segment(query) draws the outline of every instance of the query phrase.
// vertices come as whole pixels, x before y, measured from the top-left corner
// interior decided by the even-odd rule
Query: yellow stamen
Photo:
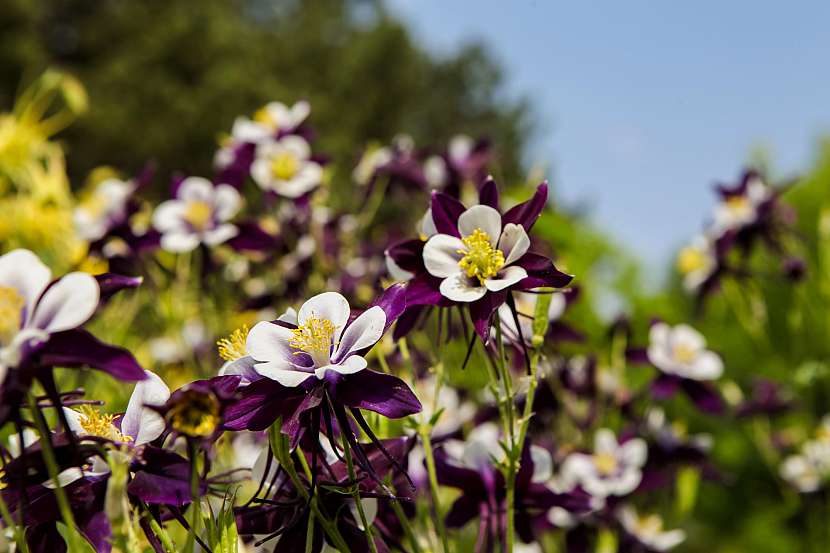
[[[103,414],[93,407],[89,405],[83,405],[77,410],[81,415],[80,424],[85,433],[89,435],[105,438],[115,441],[123,442],[132,441],[131,437],[123,435],[114,425],[115,415]]]
[[[685,363],[690,363],[696,359],[697,355],[697,351],[685,344],[679,343],[681,344],[675,344],[672,348],[672,352],[674,357],[678,362]]]
[[[246,356],[246,342],[249,329],[247,325],[243,325],[242,327],[237,329],[226,338],[221,339],[217,341],[218,351],[221,358],[227,361],[232,361],[240,358]]]
[[[707,255],[698,248],[689,246],[680,251],[677,261],[677,267],[681,274],[685,275],[697,271],[704,269],[708,264],[709,259]]]
[[[273,115],[273,113],[266,107],[268,106],[263,106],[254,113],[253,118],[254,121],[270,128],[276,129],[278,125],[278,122]]]
[[[181,434],[193,437],[206,437],[213,434],[220,421],[220,406],[218,400],[212,395],[193,390],[185,390],[178,401],[168,412],[167,416],[171,427]]]
[[[489,235],[478,227],[469,235],[461,240],[467,249],[460,249],[456,253],[463,254],[463,258],[458,262],[469,278],[476,277],[482,285],[485,280],[496,275],[505,262],[504,253],[491,245]]]
[[[307,319],[304,324],[296,329],[292,330],[292,338],[289,344],[293,347],[302,351],[294,353],[306,352],[313,356],[317,355],[323,355],[328,356],[333,343],[333,338],[335,331],[335,325],[329,320],[312,316]]]
[[[188,202],[183,218],[188,223],[197,231],[205,230],[211,221],[213,212],[212,206],[206,202],[200,201],[194,201],[189,203]]]
[[[638,517],[636,524],[636,533],[642,536],[654,536],[660,534],[663,528],[663,521],[658,515],[653,514],[645,516]]]
[[[270,164],[271,171],[274,178],[281,180],[289,180],[295,177],[298,172],[300,167],[300,163],[296,156],[289,152],[281,152],[272,157]]]
[[[14,337],[20,329],[25,301],[24,297],[20,294],[16,288],[5,286],[0,286],[0,344],[8,344]]]
[[[617,470],[618,464],[617,458],[613,454],[607,453],[598,453],[593,456],[594,464],[598,472],[602,475],[609,475],[613,473]]]

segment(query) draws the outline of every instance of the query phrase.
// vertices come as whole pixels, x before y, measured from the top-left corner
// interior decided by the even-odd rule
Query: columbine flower
[[[700,289],[705,289],[706,285],[715,274],[718,268],[718,262],[713,242],[705,234],[695,238],[692,243],[681,250],[677,259],[677,268],[683,279],[683,287],[690,292],[694,292]]]
[[[758,174],[750,171],[745,174],[740,184],[733,189],[721,187],[722,202],[715,208],[713,227],[718,234],[740,229],[758,221],[761,209],[774,197],[773,190],[765,184]]]
[[[720,377],[723,371],[723,364],[721,359],[717,354],[706,349],[706,342],[704,337],[689,325],[681,324],[672,327],[665,323],[659,322],[651,326],[649,337],[650,343],[647,353],[651,363],[661,371],[666,374],[699,381],[714,380]]]
[[[87,332],[78,328],[88,321],[102,300],[121,288],[137,285],[140,280],[102,274],[100,281],[86,273],[74,272],[52,281],[50,269],[30,251],[20,249],[0,256],[0,421],[4,421],[16,412],[34,378],[39,378],[51,389],[51,371],[41,372],[35,369],[55,366],[70,367],[89,366],[103,370],[123,380],[140,380],[144,378],[144,371],[127,351],[100,342]]]
[[[271,140],[260,142],[256,150],[256,158],[251,166],[251,175],[258,185],[264,190],[274,192],[279,195],[289,198],[299,198],[318,186],[322,182],[323,171],[320,164],[311,159],[311,150],[306,140],[299,136],[289,135],[276,140]]]
[[[562,484],[566,487],[577,485],[593,496],[602,497],[627,495],[635,490],[642,480],[642,468],[646,461],[647,449],[645,441],[639,438],[633,438],[622,443],[618,442],[613,432],[608,429],[600,429],[595,433],[594,454],[572,453],[563,462],[560,473]]]
[[[514,207],[502,215],[497,208],[499,204],[498,192],[494,180],[488,179],[482,186],[480,192],[480,204],[467,209],[459,202],[446,194],[434,193],[432,198],[431,217],[437,233],[428,240],[423,248],[423,263],[425,270],[412,278],[407,287],[407,306],[469,304],[476,332],[486,342],[490,333],[490,320],[495,310],[506,301],[510,304],[508,293],[542,287],[562,287],[569,283],[572,277],[558,271],[549,259],[529,251],[530,241],[528,234],[546,204],[547,184],[541,184],[531,200]]]
[[[779,470],[781,477],[802,493],[810,493],[815,492],[822,488],[830,477],[830,416],[825,416],[816,432],[816,439],[808,440],[802,445],[799,453],[791,455],[785,458]]]
[[[225,242],[239,234],[239,228],[227,222],[235,216],[241,206],[241,196],[232,186],[221,184],[215,186],[211,181],[200,177],[188,177],[181,182],[177,190],[176,199],[166,201],[159,205],[153,214],[153,226],[162,234],[161,247],[168,251],[179,253],[193,250],[201,243],[211,247]]]
[[[682,324],[672,327],[662,321],[652,325],[649,336],[650,342],[644,358],[659,370],[661,374],[652,382],[652,393],[659,399],[666,399],[673,396],[680,389],[703,411],[718,413],[723,409],[723,402],[710,382],[720,377],[723,372],[723,362],[717,354],[706,349],[706,342],[704,337],[690,326]]]
[[[128,201],[135,189],[135,184],[114,178],[109,178],[100,182],[86,199],[80,203],[74,212],[74,221],[76,231],[81,238],[90,242],[96,241],[104,237],[110,229],[124,221],[127,215]]]
[[[633,507],[625,506],[619,510],[618,517],[621,524],[630,537],[638,542],[649,551],[663,552],[674,548],[685,540],[685,533],[681,530],[664,530],[662,517],[655,514],[640,516]]]
[[[305,101],[299,101],[290,107],[280,102],[274,101],[267,104],[255,112],[252,120],[240,118],[235,121],[233,135],[234,139],[245,142],[259,142],[269,137],[275,136],[279,133],[294,131],[304,122],[310,113],[310,104]]]

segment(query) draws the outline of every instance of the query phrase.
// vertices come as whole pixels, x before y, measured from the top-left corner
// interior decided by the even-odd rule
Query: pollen
[[[328,355],[332,346],[335,329],[335,325],[328,319],[311,316],[307,319],[304,324],[296,329],[292,330],[292,338],[289,343],[292,347],[312,355]]]
[[[280,180],[289,180],[295,177],[299,170],[300,163],[296,156],[288,152],[281,152],[272,157],[270,166],[273,177]]]
[[[22,320],[23,309],[25,305],[25,300],[16,288],[5,286],[0,286],[0,344],[8,344],[17,333],[20,328]]]
[[[82,405],[78,411],[81,415],[80,424],[85,433],[88,435],[100,437],[120,442],[124,442],[131,441],[131,437],[123,435],[114,425],[115,415],[103,414],[93,407],[89,405]]]
[[[618,462],[616,457],[609,453],[598,453],[593,456],[594,464],[598,472],[602,475],[606,476],[615,472],[618,467]]]
[[[692,247],[687,247],[680,251],[677,261],[677,267],[681,274],[687,274],[704,269],[708,264],[708,256],[698,248]]]
[[[503,267],[505,260],[503,252],[491,245],[489,235],[478,227],[469,235],[461,240],[467,249],[460,249],[456,253],[463,254],[463,258],[459,261],[459,265],[470,278],[476,277],[482,286],[486,279],[496,276],[499,270]]]
[[[213,395],[193,390],[186,390],[176,403],[168,412],[167,416],[171,427],[181,434],[192,437],[207,437],[213,434],[220,421],[220,406],[218,401]]]
[[[188,203],[183,216],[184,220],[196,230],[201,231],[206,229],[211,221],[213,213],[212,206],[206,202],[202,201],[195,201]]]
[[[226,361],[234,361],[246,355],[246,342],[249,329],[247,325],[243,326],[235,330],[226,338],[221,339],[217,341],[218,351],[220,357]]]

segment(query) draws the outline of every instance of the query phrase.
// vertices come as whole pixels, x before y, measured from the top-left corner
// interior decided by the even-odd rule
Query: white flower
[[[424,176],[430,189],[435,189],[444,185],[447,180],[448,172],[447,166],[445,160],[440,156],[436,155],[432,155],[424,161],[423,168]]]
[[[649,360],[661,371],[668,374],[699,381],[712,380],[719,378],[723,371],[723,364],[721,358],[716,354],[706,349],[706,342],[703,336],[689,325],[681,324],[672,327],[665,323],[659,322],[651,327],[649,336],[650,340],[647,352]]]
[[[758,208],[772,196],[772,191],[759,177],[755,176],[750,179],[743,194],[730,196],[725,199],[715,208],[714,215],[713,230],[719,234],[754,223],[758,216]]]
[[[374,306],[363,312],[349,324],[350,308],[347,300],[337,292],[327,292],[312,297],[301,306],[297,314],[297,328],[292,328],[269,322],[260,322],[251,329],[246,342],[246,351],[255,362],[254,368],[261,375],[272,379],[285,386],[298,386],[311,376],[322,380],[328,371],[343,374],[357,373],[367,367],[367,361],[357,352],[373,345],[380,340],[385,329],[386,314],[380,306]]]
[[[126,216],[127,202],[135,187],[133,184],[117,179],[111,178],[102,181],[97,185],[88,198],[84,201],[74,210],[73,217],[75,228],[79,236],[85,240],[92,242],[100,239],[109,231],[113,224],[117,223]]]
[[[0,256],[0,383],[9,368],[17,365],[29,349],[48,340],[50,334],[76,328],[84,323],[91,317],[98,305],[100,293],[97,281],[89,274],[78,272],[69,273],[50,285],[52,271],[30,250],[18,249]]]
[[[232,186],[225,184],[213,185],[212,181],[199,177],[187,177],[179,186],[176,199],[165,201],[158,206],[153,214],[153,226],[162,234],[161,247],[167,251],[179,253],[194,250],[201,242],[211,247],[223,243],[237,235],[239,231],[237,227],[227,222],[240,210],[241,198],[239,194]]]
[[[429,239],[424,247],[423,255],[425,267],[430,274],[443,279],[439,288],[442,295],[456,302],[473,302],[483,297],[488,291],[497,292],[519,282],[527,276],[526,270],[514,264],[529,250],[530,240],[525,230],[521,225],[510,223],[502,227],[501,215],[494,208],[484,205],[475,205],[459,215],[458,226],[461,238],[439,233]]]
[[[364,153],[357,165],[354,169],[352,175],[353,180],[358,184],[365,185],[369,183],[378,169],[393,160],[393,151],[388,147],[370,147]]]
[[[477,426],[470,431],[465,441],[455,440],[447,440],[444,444],[444,449],[457,464],[477,471],[500,462],[504,459],[505,453],[499,444],[501,433],[497,424],[491,422],[487,422]]]
[[[682,530],[664,530],[662,518],[656,515],[639,516],[634,508],[626,506],[620,509],[618,517],[624,529],[641,543],[651,550],[661,552],[670,550],[684,541],[686,536]]]
[[[165,420],[151,407],[163,405],[170,398],[170,390],[160,377],[149,371],[145,371],[146,378],[136,384],[125,412],[121,418],[120,428],[114,424],[115,416],[102,414],[88,406],[80,411],[63,407],[71,431],[79,436],[97,436],[120,442],[128,443],[133,446],[138,446],[151,442],[160,436],[165,428]]]
[[[713,273],[717,266],[717,262],[713,243],[708,237],[701,235],[693,240],[691,244],[681,250],[677,259],[677,267],[683,278],[683,286],[687,291],[692,292],[698,289]]]
[[[634,438],[620,444],[611,430],[601,429],[595,434],[594,454],[572,453],[564,460],[560,473],[560,480],[565,489],[579,484],[590,495],[601,497],[626,495],[636,489],[642,478],[642,468],[647,458],[647,447],[645,441],[639,438]]]
[[[277,140],[267,140],[259,143],[256,150],[256,157],[251,167],[251,175],[256,182],[263,190],[272,191],[282,196],[290,198],[297,198],[310,191],[321,183],[323,172],[322,167],[311,159],[311,151],[309,145],[301,136],[289,135]]]
[[[448,156],[452,163],[459,165],[465,162],[472,152],[475,145],[474,141],[469,135],[459,134],[452,137],[448,145]]]

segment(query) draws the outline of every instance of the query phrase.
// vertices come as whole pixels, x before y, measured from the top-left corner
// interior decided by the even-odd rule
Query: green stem
[[[196,538],[201,515],[200,510],[199,478],[198,463],[198,448],[194,439],[188,439],[188,450],[191,467],[190,479],[191,503],[191,520],[185,550],[196,551]]]
[[[20,525],[16,524],[7,505],[0,492],[0,513],[5,521],[6,527],[13,529],[15,540],[22,553],[29,553],[30,551],[22,529]]]
[[[434,521],[436,529],[441,539],[444,553],[450,552],[447,533],[444,522],[444,515],[440,500],[436,468],[430,436],[430,429],[425,424],[419,425],[419,435],[421,439],[424,452],[428,475],[431,496],[434,509],[435,517]]]
[[[37,401],[33,393],[29,392],[28,398],[30,410],[38,432],[41,436],[42,454],[50,478],[55,487],[54,491],[62,518],[67,527],[67,546],[69,551],[78,551],[81,547],[78,541],[78,534],[69,502],[65,492],[58,479],[59,469],[51,442],[51,436],[45,418],[37,405]]]
[[[149,509],[145,503],[141,502],[141,506],[144,511],[144,516],[146,516],[151,529],[162,544],[165,551],[169,553],[175,553],[176,549],[172,540],[166,531],[162,528],[149,510]]]
[[[305,553],[310,553],[313,551],[314,535],[314,524],[315,516],[313,511],[310,511],[307,526],[306,536],[305,543]]]
[[[362,523],[364,531],[371,553],[377,553],[377,549],[375,543],[372,530],[366,517],[361,500],[359,486],[357,482],[353,462],[345,432],[342,432],[342,443],[344,451],[344,457],[346,461],[348,473],[352,488],[352,493],[358,513]]]
[[[409,520],[397,500],[392,500],[390,503],[402,527],[407,538],[411,545],[413,553],[421,553],[422,550]]]

